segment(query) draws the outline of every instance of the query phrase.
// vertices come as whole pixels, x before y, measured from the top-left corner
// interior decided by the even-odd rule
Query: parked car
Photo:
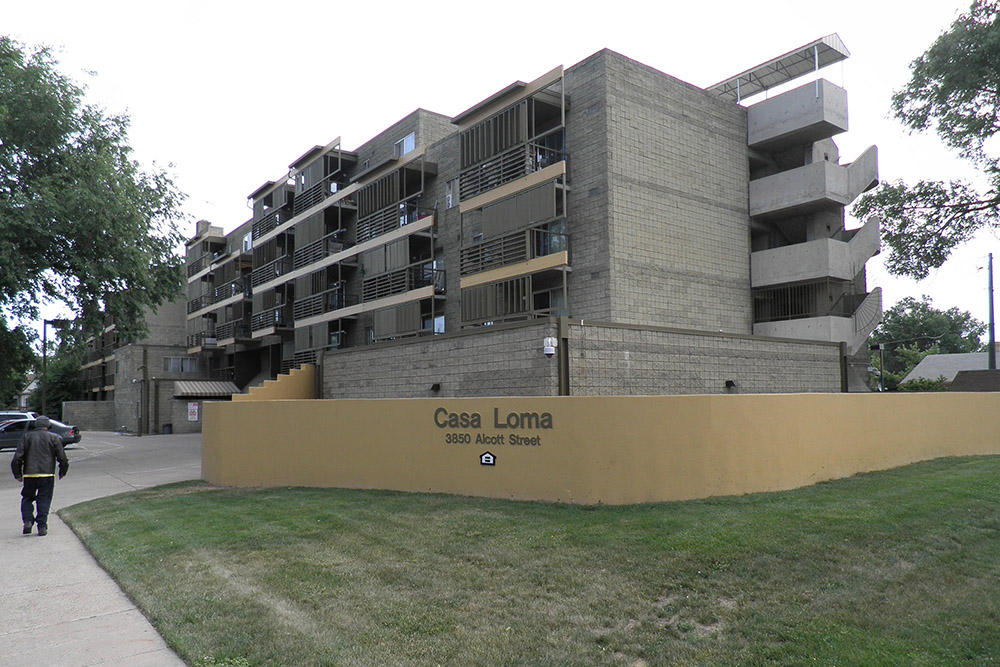
[[[0,449],[16,449],[21,438],[27,430],[33,429],[35,418],[17,418],[0,423]],[[75,426],[65,424],[50,418],[51,425],[50,430],[61,437],[64,446],[79,443],[82,438],[80,430]]]
[[[26,411],[0,411],[0,422],[16,419],[33,419],[37,417],[39,413]]]

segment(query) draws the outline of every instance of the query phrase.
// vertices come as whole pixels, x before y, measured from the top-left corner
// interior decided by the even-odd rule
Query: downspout
[[[557,323],[559,344],[557,348],[558,361],[559,391],[560,396],[570,396],[569,373],[569,321],[567,316],[560,316]]]
[[[840,360],[841,382],[841,393],[848,393],[849,389],[848,380],[847,342],[840,342]]]

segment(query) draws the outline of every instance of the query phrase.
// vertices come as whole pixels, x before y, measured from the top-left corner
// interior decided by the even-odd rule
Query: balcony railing
[[[855,294],[844,290],[846,284],[833,281],[818,282],[753,290],[754,296],[754,323],[760,323],[820,317],[852,317],[859,306],[866,297],[867,293]]]
[[[209,295],[205,294],[197,297],[187,302],[187,313],[190,314],[209,306],[211,303]]]
[[[252,229],[252,234],[255,241],[264,235],[290,219],[289,214],[281,209],[273,209],[260,218],[260,220],[254,222]]]
[[[366,241],[406,225],[433,214],[435,210],[420,207],[411,202],[403,202],[383,209],[378,212],[358,221],[357,238],[359,242]]]
[[[210,379],[217,380],[224,380],[233,381],[235,377],[235,367],[223,367],[221,368],[210,369],[208,373]]]
[[[251,335],[250,328],[242,321],[234,321],[217,325],[215,337],[219,340],[225,340],[229,339],[242,340],[250,339]]]
[[[187,335],[187,348],[202,347],[205,338],[215,338],[215,330],[205,330],[197,333]]]
[[[289,328],[292,324],[292,309],[288,304],[270,308],[262,312],[253,314],[251,320],[251,331],[257,331],[271,327],[280,328]]]
[[[460,275],[465,276],[516,263],[564,251],[569,252],[569,235],[533,227],[512,232],[503,236],[491,238],[461,249],[460,254]]]
[[[242,294],[246,297],[246,283],[245,278],[241,277],[215,289],[213,293],[211,303],[214,304],[219,302]]]
[[[311,186],[302,192],[296,195],[293,206],[293,215],[298,215],[337,193],[341,185],[327,178]],[[340,203],[350,204],[354,203],[352,198],[349,196],[342,199]]]
[[[445,293],[445,270],[435,269],[427,264],[418,264],[382,274],[365,280],[362,285],[362,301],[366,302],[432,285],[435,287],[435,293]]]
[[[463,201],[567,159],[567,155],[564,151],[533,143],[528,143],[513,148],[495,157],[467,169],[460,174],[459,183],[460,197]]]
[[[297,269],[314,263],[324,258],[344,250],[353,244],[341,240],[345,230],[338,230],[326,236],[297,249],[294,254],[293,268]]]
[[[295,320],[311,317],[357,304],[358,300],[356,296],[349,296],[344,293],[343,289],[335,287],[324,292],[296,299],[293,305],[293,316]]]
[[[293,265],[291,256],[286,255],[253,270],[251,274],[251,283],[252,287],[257,287],[291,271]]]

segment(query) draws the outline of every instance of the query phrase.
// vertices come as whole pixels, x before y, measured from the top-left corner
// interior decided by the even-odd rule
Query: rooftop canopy
[[[722,97],[738,103],[746,98],[848,58],[850,54],[838,35],[834,33],[805,45],[705,89]]]

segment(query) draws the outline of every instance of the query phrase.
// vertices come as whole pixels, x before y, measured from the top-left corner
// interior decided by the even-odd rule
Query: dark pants
[[[55,480],[54,476],[47,477],[23,477],[21,512],[23,523],[36,522],[39,528],[47,528],[47,519],[52,499]]]

